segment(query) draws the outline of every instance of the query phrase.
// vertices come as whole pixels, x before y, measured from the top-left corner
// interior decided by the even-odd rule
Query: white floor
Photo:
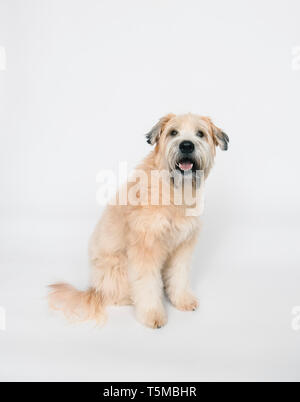
[[[69,325],[60,316],[48,312],[45,297],[47,284],[57,280],[67,280],[78,286],[85,287],[88,278],[86,245],[95,217],[77,220],[72,216],[64,220],[47,216],[15,220],[9,218],[2,220],[1,235],[1,264],[0,305],[6,309],[6,331],[0,331],[0,380],[143,381],[184,380],[188,381],[219,380],[300,380],[300,333],[292,329],[292,307],[300,305],[298,230],[299,224],[291,219],[278,217],[277,221],[267,217],[246,222],[240,217],[236,222],[211,216],[208,212],[204,218],[204,226],[195,255],[193,266],[193,288],[199,297],[201,305],[197,312],[185,313],[177,311],[167,303],[169,318],[167,326],[159,330],[152,330],[145,328],[135,321],[132,307],[110,308],[108,324],[103,328],[96,328],[92,325]]]

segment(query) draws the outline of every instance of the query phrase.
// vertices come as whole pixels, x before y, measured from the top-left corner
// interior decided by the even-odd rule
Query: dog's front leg
[[[185,242],[178,246],[166,262],[163,272],[163,276],[166,292],[173,305],[178,309],[184,311],[190,311],[195,310],[198,306],[197,298],[191,293],[190,286],[189,277],[191,257],[196,241],[197,236],[195,235],[192,240]]]
[[[142,241],[130,247],[128,251],[128,271],[132,297],[135,307],[138,320],[145,325],[152,328],[159,328],[165,324],[167,320],[165,309],[163,303],[163,285],[161,275],[161,270],[164,260],[164,255],[160,244],[152,244],[151,248]]]

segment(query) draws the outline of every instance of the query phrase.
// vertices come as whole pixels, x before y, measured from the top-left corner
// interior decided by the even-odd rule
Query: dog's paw
[[[141,323],[146,326],[150,328],[156,329],[160,328],[165,325],[167,321],[167,317],[165,312],[164,309],[160,309],[162,310],[152,310],[145,312],[139,312],[138,314],[138,318]]]
[[[196,297],[190,293],[187,292],[174,300],[175,299],[171,300],[173,305],[178,309],[182,311],[194,311],[200,306]]]

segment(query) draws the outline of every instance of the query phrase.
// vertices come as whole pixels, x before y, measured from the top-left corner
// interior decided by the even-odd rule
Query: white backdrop
[[[293,54],[300,45],[299,0],[197,0],[126,0],[0,0],[0,46],[5,47],[7,58],[6,71],[0,71],[0,209],[0,306],[6,310],[6,331],[0,330],[0,380],[287,380],[300,380],[300,332],[293,323],[292,309],[300,304],[300,260],[299,237],[300,213],[299,169],[300,133],[299,126],[300,66]],[[200,309],[195,313],[179,313],[168,304],[169,324],[158,332],[144,328],[134,321],[132,308],[111,308],[109,321],[105,329],[93,329],[89,326],[68,326],[63,320],[48,312],[45,299],[46,285],[54,280],[66,280],[83,288],[88,282],[87,244],[89,236],[102,210],[96,203],[96,173],[103,168],[117,169],[118,160],[126,160],[132,168],[150,149],[143,136],[162,115],[169,112],[180,113],[189,111],[210,116],[231,137],[229,152],[218,152],[216,165],[206,185],[206,205],[202,231],[193,264],[193,287],[200,300]]]

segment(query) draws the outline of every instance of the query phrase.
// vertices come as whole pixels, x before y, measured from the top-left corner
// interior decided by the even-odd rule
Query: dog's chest
[[[195,234],[198,230],[200,225],[200,221],[198,217],[182,217],[174,219],[170,223],[170,231],[168,234],[168,238],[167,240],[170,248],[173,249],[177,247],[184,242],[189,241]]]

